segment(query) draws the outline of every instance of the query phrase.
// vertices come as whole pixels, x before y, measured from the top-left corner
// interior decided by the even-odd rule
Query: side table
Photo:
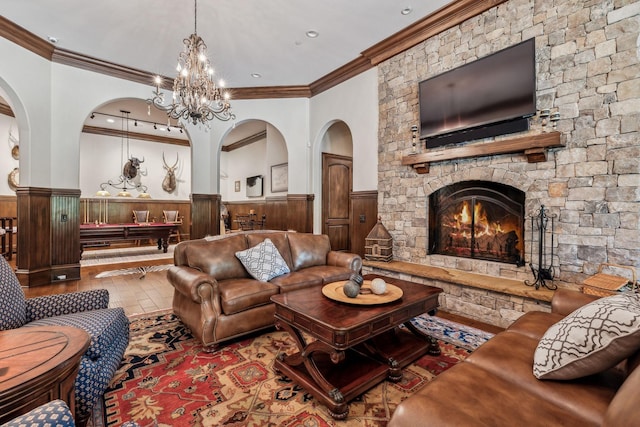
[[[90,338],[86,332],[80,329],[65,326],[47,327],[25,327],[0,332],[0,424],[54,399],[63,399],[74,412],[75,404],[75,381],[79,368],[80,359],[89,346]]]

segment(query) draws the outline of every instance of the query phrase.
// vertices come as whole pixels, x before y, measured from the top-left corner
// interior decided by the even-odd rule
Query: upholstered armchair
[[[65,402],[61,400],[53,400],[7,422],[0,427],[31,427],[36,426],[67,427],[74,427],[75,425],[71,411]]]
[[[119,366],[129,341],[129,321],[122,308],[108,308],[109,295],[107,290],[102,289],[37,297],[27,299],[13,270],[4,258],[0,256],[0,331],[24,327],[39,326],[69,326],[83,329],[90,335],[91,344],[81,359],[78,374],[75,381],[75,423],[84,427],[94,406],[103,395],[116,370]]]

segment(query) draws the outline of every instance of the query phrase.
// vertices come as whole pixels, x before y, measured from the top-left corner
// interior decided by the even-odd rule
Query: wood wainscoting
[[[100,200],[104,202],[101,206],[96,198],[80,199],[81,190],[67,189],[55,189],[32,187],[18,187],[17,192],[16,212],[18,220],[16,273],[21,285],[28,287],[40,286],[55,282],[80,279],[80,223],[98,221],[102,209],[102,222],[106,218],[109,223],[132,223],[132,210],[149,210],[151,219],[162,222],[162,210],[178,210],[183,218],[183,223],[179,229],[182,236],[189,238],[191,227],[191,202],[143,199],[105,198]]]
[[[293,194],[289,194],[285,196],[271,197],[254,201],[250,200],[223,202],[229,211],[231,229],[235,230],[240,227],[236,221],[238,215],[246,215],[253,211],[259,220],[265,215],[265,222],[264,229],[281,230],[294,230],[300,232],[313,232],[313,204],[314,196],[305,194],[297,195]]]
[[[313,195],[288,195],[280,197],[269,197],[263,200],[250,201],[224,202],[229,212],[232,230],[238,229],[238,223],[234,221],[238,215],[246,215],[253,210],[257,218],[261,219],[263,214],[266,215],[265,229],[280,230],[295,230],[301,232],[313,232]],[[377,222],[377,191],[351,192],[351,213],[352,223],[350,227],[351,252],[364,256],[365,248],[365,238]]]

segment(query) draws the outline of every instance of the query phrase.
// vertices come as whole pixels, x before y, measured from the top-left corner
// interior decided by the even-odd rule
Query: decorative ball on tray
[[[343,287],[343,291],[346,296],[350,298],[355,298],[360,292],[361,287],[363,282],[363,277],[355,273],[351,275],[349,280],[344,283]]]
[[[350,298],[356,298],[360,291],[360,286],[356,285],[358,284],[350,280],[345,282],[343,286],[343,290],[345,295]]]
[[[372,292],[377,295],[381,295],[385,293],[387,290],[387,285],[383,278],[374,278],[371,282],[370,288],[371,287]]]

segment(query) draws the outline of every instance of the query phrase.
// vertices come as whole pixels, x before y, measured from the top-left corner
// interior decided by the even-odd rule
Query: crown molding
[[[360,56],[334,71],[310,84],[310,89],[311,97],[325,91],[335,86],[372,68],[373,66],[370,61],[370,60],[362,56]]]
[[[55,47],[50,43],[0,15],[0,36],[36,54],[50,61]]]
[[[128,136],[129,139],[134,139],[154,142],[177,145],[184,146],[190,146],[189,141],[185,139],[174,138],[134,132],[123,132],[122,130],[91,126],[84,125],[82,131],[83,133],[94,134],[106,136],[118,137],[119,138]]]
[[[418,44],[439,33],[455,26],[508,0],[459,0],[445,6],[412,25],[400,31],[362,52],[363,56],[369,59],[374,66]]]
[[[312,95],[309,86],[302,85],[298,86],[272,86],[258,87],[236,88],[228,88],[232,100],[245,99],[258,99],[281,98],[308,98]]]
[[[140,83],[155,86],[154,79],[157,76],[148,72],[121,65],[80,54],[64,49],[55,48],[52,57],[52,62],[72,66],[78,68]],[[174,81],[169,79],[171,83]]]
[[[15,116],[10,106],[1,102],[0,103],[0,115],[3,115],[11,117],[15,117]]]
[[[235,88],[228,89],[234,99],[301,98],[314,96],[366,71],[433,36],[508,0],[457,0],[447,5],[412,25],[396,33],[362,52],[359,57],[308,85]],[[0,17],[0,36],[51,61],[155,87],[155,74],[102,60],[63,49],[56,48],[50,43],[1,16]],[[173,79],[162,75],[161,88],[172,91]]]
[[[226,146],[222,147],[221,151],[225,152],[229,152],[243,147],[266,138],[267,132],[266,130],[259,132],[244,138]]]

